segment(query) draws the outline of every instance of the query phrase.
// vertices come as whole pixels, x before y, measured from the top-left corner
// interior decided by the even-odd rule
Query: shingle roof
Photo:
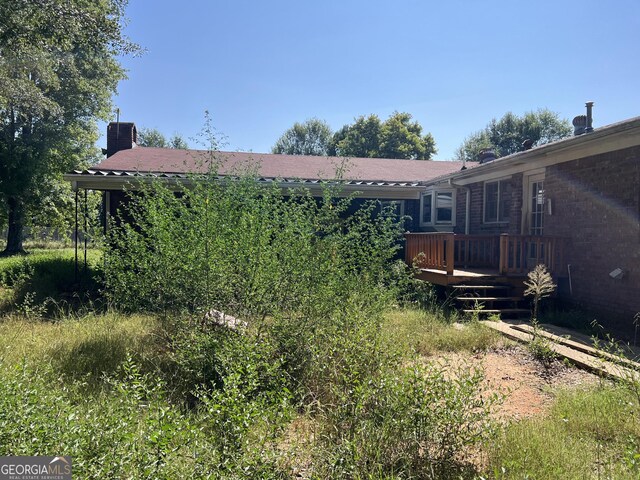
[[[208,151],[141,147],[120,151],[88,170],[79,173],[94,175],[130,175],[143,173],[176,175],[207,172],[211,163],[217,163],[216,173],[220,175],[233,175],[244,171],[248,168],[255,168],[258,176],[264,179],[298,179],[307,181],[336,179],[336,170],[342,166],[343,159],[337,157],[301,156],[239,152],[217,152],[212,156]],[[415,184],[461,170],[462,162],[454,161],[434,161],[367,158],[349,158],[344,161],[342,179],[355,183],[360,182],[380,182],[384,184]]]

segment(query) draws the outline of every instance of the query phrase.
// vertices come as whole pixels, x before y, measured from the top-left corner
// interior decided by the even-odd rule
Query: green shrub
[[[180,319],[169,338],[170,358],[173,364],[171,380],[183,397],[191,401],[202,396],[202,392],[225,389],[230,378],[235,379],[231,382],[238,388],[242,388],[243,394],[248,397],[270,396],[279,397],[288,390],[289,383],[282,365],[280,354],[268,337],[259,337],[254,332],[236,331],[221,326],[198,323],[188,319]]]
[[[45,368],[36,369],[25,363],[3,373],[3,380],[0,384],[0,455],[50,455],[52,451],[73,457],[74,478],[128,478],[151,479],[198,478],[286,478],[278,463],[279,453],[274,445],[287,411],[281,404],[280,414],[274,414],[275,408],[263,415],[260,402],[245,400],[241,389],[229,387],[210,397],[203,403],[204,407],[196,412],[186,412],[167,402],[163,383],[154,377],[142,374],[136,364],[129,360],[124,363],[117,379],[112,378],[103,394],[87,397],[80,382],[68,380]]]
[[[391,265],[390,273],[390,281],[398,291],[397,296],[398,304],[403,307],[418,308],[428,311],[433,311],[440,310],[441,308],[436,289],[436,286],[428,282],[420,280],[415,277],[416,270],[407,266],[403,260],[398,260]]]
[[[313,417],[321,432],[314,446],[314,475],[320,478],[366,477],[377,473],[428,476],[430,472],[461,471],[457,455],[487,434],[487,406],[480,390],[480,373],[459,373],[447,378],[444,368],[407,366],[408,358],[396,354],[382,338],[383,312],[398,299],[398,285],[411,284],[407,269],[391,268],[402,229],[390,210],[378,215],[378,202],[365,202],[357,209],[350,198],[337,198],[335,190],[326,186],[322,199],[312,198],[307,190],[283,192],[278,185],[261,187],[250,174],[221,180],[214,174],[192,179],[191,188],[174,192],[156,182],[133,196],[125,214],[133,223],[113,224],[105,255],[106,292],[112,305],[123,310],[157,312],[165,321],[174,379],[179,383],[181,393],[191,397],[191,412],[208,421],[201,431],[209,438],[217,438],[215,454],[222,475],[234,476],[245,468],[250,479],[276,475],[279,456],[274,446],[293,406]],[[246,328],[234,329],[208,323],[206,314],[213,308],[246,321]]]
[[[382,370],[378,376],[366,378],[352,384],[350,389],[341,389],[336,404],[327,407],[323,412],[323,428],[315,465],[319,476],[323,478],[455,478],[473,469],[464,460],[463,455],[471,447],[489,438],[492,431],[489,413],[498,399],[485,393],[481,385],[482,372],[461,368],[456,371],[447,366],[434,364],[403,366],[398,365]]]
[[[0,306],[0,310],[8,312],[15,311],[31,316],[38,317],[38,311],[42,314],[63,314],[97,298],[101,274],[100,253],[94,249],[88,252],[87,272],[85,276],[83,258],[79,259],[78,277],[76,278],[74,251],[70,249],[60,249],[56,250],[35,250],[27,255],[0,258],[0,285],[11,292]]]
[[[222,181],[212,174],[203,178],[193,178],[191,187],[176,193],[159,184],[153,184],[139,195],[132,195],[126,213],[133,223],[114,225],[105,255],[107,295],[118,308],[159,312],[166,316],[186,317],[197,323],[212,308],[235,316],[248,323],[247,341],[253,345],[267,338],[277,351],[279,360],[290,379],[292,389],[302,388],[301,396],[308,395],[303,389],[325,384],[326,365],[349,361],[355,351],[361,352],[361,357],[352,363],[367,364],[371,345],[375,344],[379,335],[379,315],[396,295],[389,279],[391,262],[397,250],[401,227],[391,212],[377,213],[378,202],[366,202],[354,211],[351,198],[337,198],[328,186],[322,199],[313,198],[306,190],[283,192],[278,185],[260,186],[250,174]],[[206,382],[221,383],[219,359],[213,353],[221,339],[197,329],[198,337],[181,342],[182,365],[190,370],[194,386]],[[366,347],[352,350],[351,345],[359,345],[359,337],[366,329],[373,340],[365,342]],[[347,338],[348,349],[339,342]]]

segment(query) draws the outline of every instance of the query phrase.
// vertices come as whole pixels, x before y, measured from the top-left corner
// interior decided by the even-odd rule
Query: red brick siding
[[[640,310],[640,146],[619,151],[585,158],[548,167],[545,176],[545,193],[552,203],[552,215],[545,215],[545,234],[565,236],[571,238],[571,244],[567,252],[567,263],[571,264],[573,293],[571,300],[604,314],[599,320],[603,325],[630,327],[634,314]],[[622,280],[614,280],[608,274],[616,268],[623,268],[626,274]]]

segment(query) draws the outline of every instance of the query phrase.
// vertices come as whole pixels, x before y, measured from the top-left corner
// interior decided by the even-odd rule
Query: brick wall
[[[573,294],[569,299],[600,314],[597,320],[605,326],[622,327],[630,332],[634,314],[640,310],[640,146],[586,158],[547,167],[545,177],[545,196],[552,201],[552,215],[545,215],[545,234],[569,237],[572,241],[567,252],[567,262],[571,265]],[[616,268],[625,269],[625,276],[620,280],[613,279],[608,274]]]
[[[107,128],[107,158],[119,151],[132,148],[137,141],[137,130],[135,124],[128,122],[119,122],[121,123],[111,122]]]

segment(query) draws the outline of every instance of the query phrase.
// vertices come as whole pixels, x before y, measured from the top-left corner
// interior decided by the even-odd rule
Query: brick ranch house
[[[439,178],[426,181],[422,201],[420,224],[439,230],[439,234],[407,234],[407,259],[425,251],[423,278],[442,284],[453,284],[471,280],[468,275],[497,270],[499,276],[516,277],[523,275],[539,263],[545,263],[551,270],[559,285],[558,295],[562,299],[593,311],[602,325],[630,332],[635,314],[640,311],[640,117],[636,117],[528,150],[483,163],[472,169],[457,171]],[[451,219],[438,218],[439,198],[453,201]]]
[[[442,285],[509,283],[516,286],[537,263],[546,263],[558,281],[560,298],[599,313],[598,321],[606,326],[631,331],[634,315],[640,311],[640,116],[561,140],[504,157],[466,165],[461,162],[350,158],[345,165],[342,178],[344,195],[358,192],[359,198],[394,202],[400,214],[408,216],[405,252],[408,263],[418,257],[423,279]],[[207,152],[140,147],[136,145],[136,126],[132,123],[111,123],[108,127],[106,159],[91,169],[69,173],[64,177],[77,189],[102,190],[106,214],[114,216],[125,198],[124,189],[153,178],[169,182],[186,182],[189,174],[206,170]],[[231,152],[216,152],[220,175],[231,174],[242,166],[253,165],[257,170],[257,182],[279,181],[283,188],[302,186],[319,193],[321,180],[333,180],[340,158]]]

